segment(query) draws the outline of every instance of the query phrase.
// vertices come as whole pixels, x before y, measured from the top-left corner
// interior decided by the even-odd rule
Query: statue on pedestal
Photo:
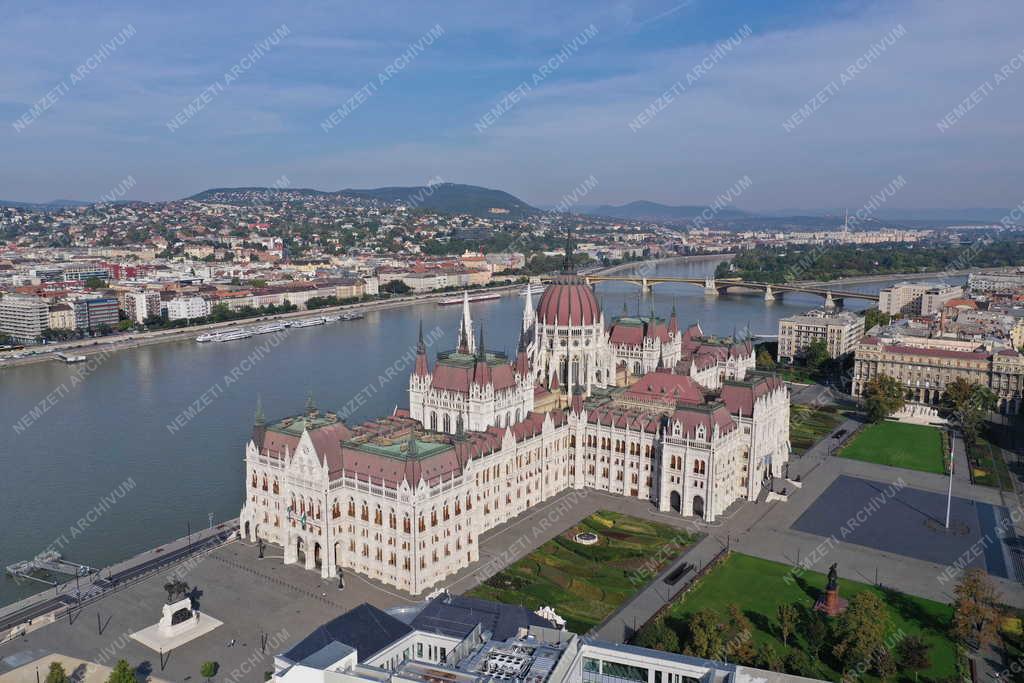
[[[837,563],[833,563],[828,573],[828,582],[826,588],[825,594],[818,599],[815,605],[815,610],[822,612],[827,616],[833,617],[838,615],[845,611],[848,603],[847,601],[839,597],[838,588],[838,580]]]

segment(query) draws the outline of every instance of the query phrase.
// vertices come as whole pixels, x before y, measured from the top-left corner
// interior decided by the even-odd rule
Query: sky
[[[899,178],[887,208],[1013,207],[1024,201],[1024,36],[1024,2],[731,0],[483,2],[179,2],[1,2],[0,75],[0,199],[25,201],[121,199],[170,200],[213,187],[282,185],[330,190],[450,181],[503,189],[537,206],[550,206],[585,183],[584,205],[642,200],[703,205],[724,194],[739,208],[750,210],[863,206]]]

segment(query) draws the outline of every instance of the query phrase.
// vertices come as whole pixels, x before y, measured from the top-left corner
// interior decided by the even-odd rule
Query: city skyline
[[[184,20],[159,9],[118,6],[99,12],[41,5],[12,14],[9,39],[0,49],[6,64],[0,138],[8,159],[0,178],[7,201],[97,200],[132,179],[123,199],[171,200],[212,187],[270,185],[284,175],[293,187],[327,189],[423,184],[438,179],[503,189],[536,206],[550,206],[591,176],[597,181],[585,200],[588,205],[648,200],[671,204],[708,204],[746,176],[751,181],[734,206],[751,210],[862,205],[898,176],[907,180],[888,207],[1015,207],[1021,200],[1012,182],[1022,169],[1007,141],[1021,125],[1013,116],[1021,99],[1021,45],[1014,34],[1022,9],[996,2],[980,11],[948,3],[850,3],[828,9],[798,1],[767,9],[746,3],[672,2],[479,9],[475,6],[426,8],[201,8]]]

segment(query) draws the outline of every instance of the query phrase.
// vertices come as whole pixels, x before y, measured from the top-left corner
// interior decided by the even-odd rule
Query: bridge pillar
[[[653,284],[649,282],[647,278],[642,278],[642,291],[646,293],[653,293]]]
[[[773,292],[771,285],[768,285],[765,290],[764,297],[764,301],[774,301],[776,297]]]
[[[585,284],[589,286],[592,284],[591,280],[589,276],[584,276],[584,280]]]
[[[718,295],[719,293],[714,278],[706,278],[704,286],[705,292],[708,294]]]
[[[824,308],[828,310],[833,310],[838,306],[833,298],[831,291],[827,291],[825,301]]]

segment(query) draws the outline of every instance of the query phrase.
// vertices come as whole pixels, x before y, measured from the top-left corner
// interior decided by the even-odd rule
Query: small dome
[[[585,282],[575,275],[561,275],[547,287],[542,295],[537,308],[538,319],[541,324],[567,326],[595,325],[599,323],[601,314],[600,306],[592,289]]]

